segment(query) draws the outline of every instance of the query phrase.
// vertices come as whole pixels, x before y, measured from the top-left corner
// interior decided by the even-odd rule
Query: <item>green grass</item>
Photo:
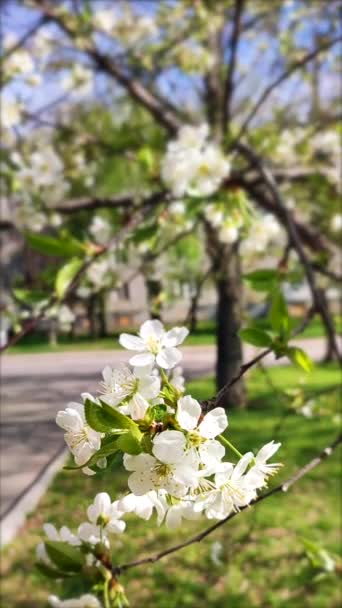
[[[24,337],[19,343],[8,350],[8,354],[21,354],[57,352],[98,350],[115,349],[120,348],[118,341],[119,332],[115,332],[110,337],[92,339],[88,336],[71,338],[65,335],[60,335],[56,346],[49,346],[47,334],[42,332],[36,332]],[[198,324],[198,329],[187,338],[185,343],[187,346],[208,345],[214,345],[216,340],[215,331],[215,321],[203,321]],[[302,338],[312,338],[325,336],[320,319],[315,317],[310,324],[301,335]],[[342,333],[342,316],[337,316],[335,319],[337,333]],[[135,333],[136,329],[130,328],[124,331]]]
[[[338,453],[312,471],[286,495],[277,495],[246,511],[219,529],[200,544],[191,546],[156,564],[130,570],[122,577],[132,608],[226,608],[337,608],[340,597],[335,573],[318,582],[314,582],[303,549],[301,538],[305,537],[320,543],[330,552],[337,553],[339,549],[338,529],[340,522],[338,507],[339,501],[339,470]],[[315,372],[308,376],[290,367],[270,370],[270,379],[276,388],[271,390],[268,379],[257,370],[249,375],[250,408],[244,411],[230,410],[228,436],[241,451],[258,448],[273,437],[281,440],[282,446],[277,456],[285,465],[273,483],[286,478],[328,444],[338,433],[331,414],[310,420],[289,411],[284,403],[284,390],[299,383],[309,393],[323,391],[338,384],[340,377],[336,365],[315,367]],[[91,479],[77,472],[64,471],[60,472],[19,536],[2,554],[3,579],[2,594],[4,608],[45,608],[48,593],[61,592],[61,587],[39,575],[33,568],[34,545],[42,538],[41,527],[44,521],[75,526],[85,518],[86,507],[98,491],[108,490],[113,499],[125,491],[127,475],[120,467]],[[206,526],[208,522],[192,522],[172,533],[164,527],[158,528],[153,520],[147,523],[131,516],[124,535],[114,539],[114,560],[122,563],[157,551],[178,542]],[[199,399],[209,398],[214,392],[213,379],[189,382],[188,390]],[[320,398],[324,407],[337,408],[337,392],[325,392]],[[220,563],[212,559],[213,543],[221,543]],[[72,592],[76,595],[80,590],[78,583],[73,583]]]

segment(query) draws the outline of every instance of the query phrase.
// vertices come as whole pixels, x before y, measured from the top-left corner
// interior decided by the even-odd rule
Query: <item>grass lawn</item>
[[[113,349],[120,348],[118,342],[118,338],[120,331],[109,337],[96,339],[92,339],[87,336],[79,337],[72,339],[65,335],[60,335],[58,345],[54,346],[49,345],[46,333],[39,333],[31,334],[23,338],[19,343],[8,350],[8,354],[27,353],[62,352],[69,351],[92,350]],[[186,340],[185,344],[188,346],[195,345],[208,345],[215,344],[216,339],[215,334],[215,321],[204,321],[199,323],[196,332],[192,333]],[[302,338],[312,338],[325,336],[320,319],[315,317],[310,324],[301,335]],[[342,335],[342,316],[335,317],[336,329]],[[137,329],[129,329],[125,331],[135,333]],[[262,320],[260,324],[262,327]]]
[[[132,608],[289,608],[336,608],[341,604],[335,572],[316,582],[303,548],[302,538],[311,539],[335,555],[339,549],[339,469],[338,452],[309,474],[286,495],[276,495],[243,513],[219,529],[200,544],[191,546],[156,564],[130,570],[122,577]],[[329,443],[338,432],[332,415],[308,419],[293,413],[287,414],[284,402],[284,390],[302,380],[302,386],[307,393],[323,392],[318,398],[324,408],[338,408],[336,391],[324,392],[327,388],[336,386],[341,378],[335,365],[317,367],[309,377],[290,367],[272,369],[268,380],[258,369],[249,375],[250,408],[245,411],[231,411],[229,415],[229,431],[227,435],[241,451],[255,450],[272,438],[282,440],[282,446],[277,456],[285,465],[273,483],[279,483]],[[2,557],[2,607],[7,608],[44,608],[48,593],[61,591],[56,583],[41,576],[33,568],[34,547],[41,538],[41,527],[44,521],[77,526],[85,517],[86,507],[97,492],[107,490],[113,499],[125,491],[127,474],[120,467],[91,479],[77,472],[63,471],[57,475],[50,488],[16,540],[4,550]],[[157,528],[154,519],[148,523],[130,516],[126,532],[114,542],[115,561],[121,563],[152,553],[178,542],[206,526],[206,522],[191,522],[176,532],[170,532],[165,527]],[[212,396],[214,389],[212,378],[189,383],[189,392],[200,399]],[[69,583],[75,595],[82,590],[76,581]],[[277,389],[270,390],[269,379]]]

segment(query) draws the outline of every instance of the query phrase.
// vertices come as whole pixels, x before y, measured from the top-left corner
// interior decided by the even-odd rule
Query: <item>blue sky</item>
[[[23,98],[31,111],[35,111],[39,108],[59,97],[61,93],[60,80],[55,74],[45,80],[43,85],[35,90],[21,82],[13,82],[5,91]],[[261,53],[261,60],[256,70],[251,70],[241,88],[247,96],[256,98],[258,94],[275,75],[281,71],[281,67],[273,74],[270,69],[270,61],[279,42],[276,38],[272,39],[259,37],[258,44],[264,41],[267,45],[267,49]],[[39,12],[25,7],[22,3],[11,0],[2,9],[2,24],[4,34],[11,32],[20,38],[29,29],[33,26],[39,16]],[[167,76],[162,76],[159,80],[160,87],[164,94],[168,96],[175,95],[171,87],[171,81],[177,89],[177,103],[196,102],[196,96],[193,91],[200,85],[201,79],[197,77],[187,78],[177,68],[169,70]],[[249,67],[254,50],[254,44],[247,40],[242,39],[239,49],[239,61]],[[303,23],[297,37],[298,42],[306,48],[312,48],[312,27],[310,23]],[[297,76],[281,88],[280,96],[283,102],[289,101],[297,91]],[[154,12],[158,3],[153,0],[134,0],[134,6],[142,13],[149,13]],[[337,85],[337,79],[327,76],[324,80],[324,94],[329,94]],[[283,20],[284,28],[288,26],[292,8],[288,7],[283,10]],[[113,6],[116,1],[96,0],[95,5],[100,8]],[[327,24],[323,21],[315,27],[322,32],[326,31]],[[48,26],[51,32],[59,31],[53,26]],[[101,78],[97,77],[97,82],[101,91]],[[337,49],[336,47],[332,55],[336,55]]]

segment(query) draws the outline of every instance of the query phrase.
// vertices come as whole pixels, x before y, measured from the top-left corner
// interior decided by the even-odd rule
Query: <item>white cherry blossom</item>
[[[118,501],[112,503],[109,495],[105,492],[101,492],[96,495],[93,504],[90,505],[87,510],[87,514],[90,522],[101,527],[108,533],[118,533],[123,532],[126,526],[125,522],[121,520],[123,513],[119,508]]]
[[[253,465],[248,472],[246,477],[249,483],[255,486],[256,489],[264,487],[268,478],[278,472],[279,468],[283,465],[280,463],[267,463],[267,460],[271,458],[279,448],[281,444],[271,441],[262,447],[255,456],[253,461]]]
[[[249,485],[245,472],[253,457],[251,452],[244,455],[236,465],[226,462],[221,464],[221,468],[220,472],[216,473],[213,488],[197,496],[194,506],[194,511],[204,511],[208,519],[223,519],[229,515],[232,511],[237,511],[242,507],[248,505],[256,496],[254,484]]]
[[[125,497],[118,501],[118,508],[125,513],[134,513],[142,519],[149,520],[153,513],[153,510],[156,509],[158,517],[157,520],[159,526],[164,518],[167,509],[167,505],[165,497],[166,493],[162,490],[157,492],[153,490],[141,496],[136,496],[135,494],[131,493],[125,496]]]
[[[90,594],[85,594],[78,598],[75,598],[64,600],[59,599],[57,596],[51,595],[48,599],[49,603],[52,608],[102,608],[102,605],[98,599],[94,595]]]
[[[149,400],[156,398],[160,390],[160,377],[151,374],[151,368],[135,368],[133,373],[128,366],[122,366],[117,369],[113,369],[109,366],[106,366],[102,373],[104,381],[100,384],[103,392],[101,399],[114,407],[121,405],[120,411],[131,416],[135,421],[143,418],[149,406]]]
[[[58,412],[56,419],[56,424],[66,431],[64,435],[65,440],[70,450],[74,456],[76,464],[80,466],[85,464],[95,452],[99,450],[101,443],[101,434],[91,428],[87,423],[85,419],[84,408],[82,404],[71,402],[67,408]]]
[[[137,351],[139,354],[133,356],[130,360],[130,364],[137,367],[143,366],[152,365],[156,362],[159,367],[166,369],[170,369],[176,366],[182,358],[182,354],[176,347],[182,343],[189,333],[185,327],[176,327],[166,332],[163,325],[159,320],[148,320],[142,324],[138,336],[134,336],[129,334],[124,333],[120,335],[119,342],[123,347],[129,350]]]
[[[198,464],[196,459],[194,459],[192,454],[183,455],[178,461],[178,453],[173,456],[169,454],[166,462],[161,461],[149,454],[144,453],[136,456],[124,454],[124,465],[127,470],[132,472],[128,479],[128,485],[131,491],[137,496],[141,496],[152,490],[159,490],[164,489],[170,494],[177,497],[185,496],[189,488],[197,484],[197,478]]]
[[[210,196],[217,190],[222,182],[228,175],[230,171],[230,164],[217,145],[208,140],[209,130],[208,125],[204,124],[198,127],[184,126],[178,131],[177,138],[169,143],[166,154],[162,162],[161,171],[162,179],[176,197],[186,194],[193,196]]]

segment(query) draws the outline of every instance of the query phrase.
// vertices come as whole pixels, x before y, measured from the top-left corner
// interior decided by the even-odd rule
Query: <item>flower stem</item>
[[[104,595],[104,608],[110,608],[109,591],[109,580],[111,579],[106,579],[104,583],[103,591]]]
[[[227,447],[233,452],[240,458],[243,456],[233,445],[230,441],[227,440],[224,436],[220,435],[219,434],[218,438],[221,443],[225,446]]]

